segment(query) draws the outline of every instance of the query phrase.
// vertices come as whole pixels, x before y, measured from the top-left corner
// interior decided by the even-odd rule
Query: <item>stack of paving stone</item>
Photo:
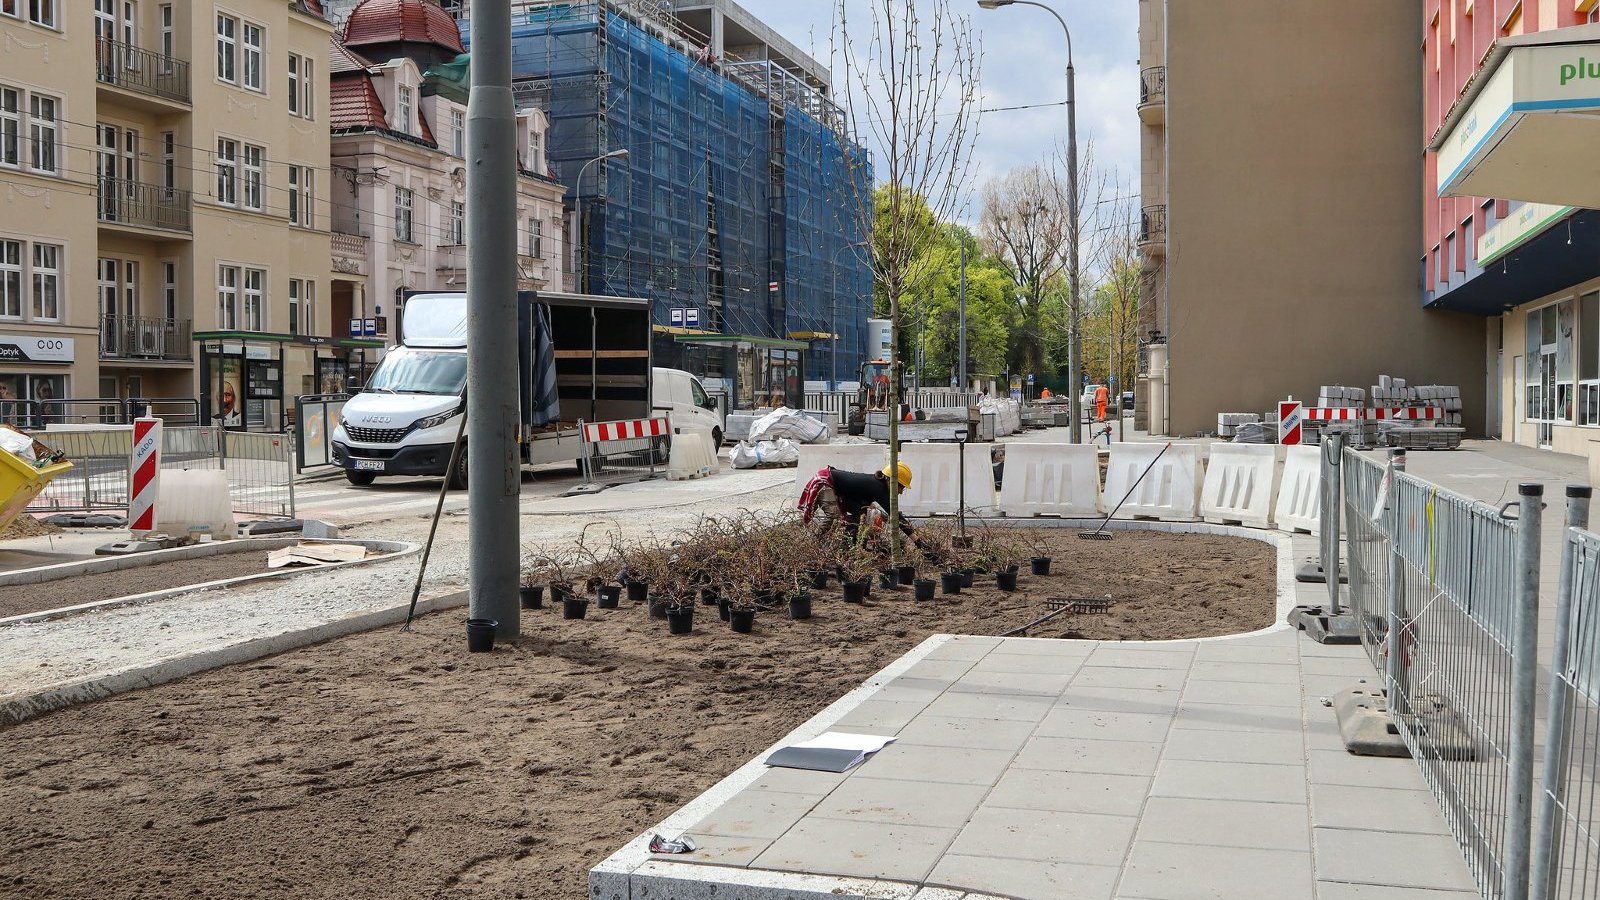
[[[1418,450],[1458,449],[1464,433],[1461,416],[1460,387],[1432,385],[1416,387],[1408,386],[1404,379],[1380,376],[1380,384],[1373,387],[1373,406],[1383,408],[1433,408],[1439,410],[1437,419],[1429,420],[1397,420],[1378,423],[1378,445]]]
[[[1219,413],[1217,417],[1217,435],[1222,438],[1232,439],[1236,436],[1238,427],[1247,424],[1258,424],[1263,421],[1263,415],[1255,413]]]
[[[1346,435],[1346,441],[1355,446],[1367,446],[1372,436],[1372,423],[1364,421],[1314,422],[1309,420],[1305,422],[1303,443],[1319,444],[1323,432],[1331,426],[1339,427]],[[1324,385],[1319,388],[1318,408],[1361,408],[1366,401],[1367,391],[1360,388],[1337,385]]]

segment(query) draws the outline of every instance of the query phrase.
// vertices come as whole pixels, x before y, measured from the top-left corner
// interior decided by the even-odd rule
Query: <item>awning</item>
[[[1436,154],[1438,191],[1441,196],[1476,196],[1528,201],[1572,207],[1600,207],[1600,155],[1593,150],[1600,142],[1600,25],[1583,25],[1502,39],[1495,44],[1475,77],[1427,148]]]
[[[224,330],[222,331],[198,331],[193,334],[193,340],[197,342],[230,341],[276,343],[289,343],[313,346],[332,346],[350,348],[384,348],[385,341],[367,338],[342,338],[306,335],[296,335],[248,331]]]
[[[808,346],[806,342],[801,341],[759,336],[724,334],[712,335],[676,335],[675,340],[680,343],[727,346],[740,344],[778,349],[806,350]]]

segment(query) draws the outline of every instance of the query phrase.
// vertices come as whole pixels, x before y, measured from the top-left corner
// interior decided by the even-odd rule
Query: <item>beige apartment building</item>
[[[197,398],[200,418],[233,426],[278,429],[292,412],[288,398],[316,387],[316,376],[349,350],[333,337],[329,319],[328,90],[325,69],[332,28],[315,0],[0,0],[0,192],[7,213],[0,221],[0,398]],[[44,409],[51,418],[93,415],[95,403]],[[180,419],[195,409],[168,403],[156,410]]]
[[[1140,243],[1144,275],[1140,338],[1146,341],[1138,390],[1150,431],[1174,436],[1213,432],[1220,412],[1264,412],[1289,395],[1314,401],[1320,384],[1371,385],[1380,373],[1404,377],[1411,382],[1460,385],[1469,434],[1484,431],[1483,323],[1478,317],[1424,308],[1416,235],[1421,232],[1422,155],[1416,150],[1423,119],[1418,49],[1423,38],[1415,4],[1385,0],[1350,0],[1334,4],[1286,3],[1281,0],[1140,0],[1143,232]]]

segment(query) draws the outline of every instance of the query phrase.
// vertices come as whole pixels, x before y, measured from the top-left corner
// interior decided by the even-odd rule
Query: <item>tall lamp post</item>
[[[590,253],[588,243],[588,203],[580,209],[580,231],[578,243],[580,252],[579,289],[581,293],[589,293],[589,273]],[[619,148],[589,160],[581,167],[573,188],[575,203],[581,202],[579,196],[587,170],[592,164],[609,159],[620,159],[629,156],[630,151],[626,148]]]
[[[990,10],[1013,5],[1034,6],[1049,12],[1062,27],[1067,42],[1067,98],[1069,170],[1068,174],[1069,212],[1071,223],[1068,274],[1071,284],[1069,306],[1069,352],[1070,412],[1072,420],[1071,437],[1073,443],[1082,442],[1082,393],[1080,316],[1081,310],[1079,244],[1080,237],[1078,175],[1078,149],[1075,112],[1075,74],[1070,30],[1060,15],[1047,5],[1029,0],[977,0],[981,9]]]
[[[834,252],[832,263],[831,312],[830,319],[831,346],[830,359],[830,391],[838,391],[837,370],[837,347],[839,336],[837,325],[837,280],[839,264],[839,254],[843,251],[849,249],[858,249],[868,246],[866,242],[854,242],[843,245]]]

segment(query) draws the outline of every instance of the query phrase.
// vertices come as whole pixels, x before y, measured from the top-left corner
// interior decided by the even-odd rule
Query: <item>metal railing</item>
[[[100,82],[150,96],[186,104],[191,102],[189,63],[115,40],[99,39],[96,47],[97,78]]]
[[[1164,102],[1166,85],[1166,66],[1156,66],[1143,69],[1140,74],[1140,105]]]
[[[1369,656],[1382,675],[1391,720],[1419,765],[1485,897],[1525,898],[1530,846],[1535,675],[1537,663],[1537,585],[1541,487],[1524,484],[1517,518],[1404,474],[1404,453],[1395,453],[1387,467],[1348,449],[1335,469],[1325,460],[1324,477],[1342,477],[1343,512],[1346,525],[1350,606]]]
[[[1167,228],[1167,205],[1155,205],[1146,207],[1141,210],[1141,222],[1138,242],[1142,244],[1163,242],[1166,238]]]
[[[191,320],[119,315],[102,316],[100,339],[100,357],[111,359],[155,359],[190,361],[193,357]]]
[[[0,400],[0,422],[24,430],[34,429],[42,430],[52,426],[73,425],[128,425],[141,415],[158,415],[169,425],[198,425],[200,417],[199,402],[192,398],[140,398],[124,399],[114,398],[68,398],[44,400]]]
[[[123,179],[103,177],[98,180],[98,219],[102,222],[188,233],[192,231],[191,205],[191,193],[185,190]]]

